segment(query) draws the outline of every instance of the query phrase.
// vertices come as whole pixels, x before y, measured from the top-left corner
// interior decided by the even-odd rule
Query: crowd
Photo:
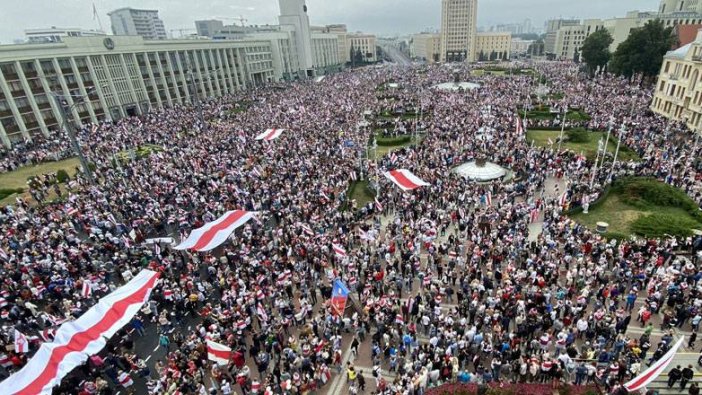
[[[451,381],[487,383],[497,381],[596,384],[613,392],[665,352],[676,338],[670,327],[696,332],[702,317],[699,262],[689,258],[696,239],[607,240],[563,215],[562,193],[571,206],[596,199],[611,180],[627,174],[648,175],[679,187],[702,204],[697,158],[701,150],[683,127],[649,113],[650,88],[605,74],[589,80],[568,63],[531,64],[564,99],[542,98],[545,104],[578,107],[592,117],[569,125],[605,130],[611,123],[624,144],[644,158],[639,162],[621,162],[598,171],[591,189],[592,163],[576,153],[532,146],[518,125],[516,110],[534,102],[534,76],[481,76],[479,89],[456,93],[432,89],[436,83],[471,78],[470,67],[370,68],[339,73],[318,82],[298,82],[272,88],[259,88],[204,102],[206,125],[200,123],[195,109],[178,106],[81,130],[79,140],[94,168],[95,186],[81,174],[63,187],[61,201],[45,204],[40,197],[52,195],[52,182],[32,184],[32,197],[0,209],[0,320],[4,324],[1,342],[10,347],[0,358],[4,377],[21,368],[29,355],[11,352],[13,328],[31,337],[33,351],[58,325],[77,316],[144,267],[162,273],[149,303],[100,353],[66,378],[56,393],[106,394],[143,388],[158,394],[265,394],[325,392],[337,376],[350,393],[421,394],[430,386]],[[413,107],[422,113],[422,142],[373,161],[362,161],[373,128],[359,127],[368,108],[376,113]],[[176,251],[164,245],[146,243],[148,238],[172,236],[177,240],[232,208],[261,212],[220,248],[203,254]],[[512,181],[477,184],[450,172],[453,167],[481,156],[512,170]],[[345,191],[360,174],[369,174],[378,189],[378,202],[353,210]],[[403,194],[378,173],[389,168],[407,168],[431,185]],[[15,149],[3,162],[8,170],[66,148],[42,144]],[[334,315],[328,303],[333,278],[342,278],[353,292],[345,316]],[[235,350],[230,364],[222,367],[208,361],[205,340],[214,340]],[[149,144],[161,148],[142,159],[124,159],[117,154]],[[285,128],[281,138],[268,142],[255,141],[252,137],[269,128]],[[392,98],[377,96],[375,88],[391,79],[399,85]],[[654,327],[651,316],[668,311],[676,321],[661,322],[665,331]],[[392,133],[413,133],[413,122],[397,120]],[[539,236],[529,235],[531,222],[544,222]],[[330,244],[342,245],[349,255],[336,255]],[[634,335],[627,328],[643,324],[642,335]],[[245,111],[231,111],[238,103],[248,103]],[[546,191],[555,179],[561,190]],[[86,282],[92,293],[81,293]]]

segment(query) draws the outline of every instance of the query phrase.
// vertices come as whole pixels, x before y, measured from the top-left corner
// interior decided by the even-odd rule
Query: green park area
[[[370,189],[368,180],[361,180],[352,182],[349,188],[347,197],[348,196],[350,200],[356,200],[356,206],[360,208],[373,201],[375,196],[374,192]]]
[[[526,111],[526,116],[528,120],[554,120],[560,116],[560,111],[552,112],[549,106],[541,105]],[[588,122],[591,118],[586,112],[576,109],[569,109],[566,115],[566,119],[570,121],[583,122]],[[560,94],[556,93],[548,96],[553,98],[562,97],[562,95]],[[524,112],[521,108],[518,113],[522,117],[524,116]]]
[[[587,131],[583,129],[572,129],[564,132],[564,140],[562,144],[562,149],[566,149],[578,153],[582,152],[588,159],[593,160],[597,157],[598,141],[601,139],[606,140],[606,133],[601,131]],[[534,142],[535,146],[542,147],[547,147],[551,146],[550,140],[553,144],[555,150],[558,146],[558,139],[560,135],[560,130],[527,130],[527,140],[529,143]],[[636,152],[621,143],[619,152],[618,159],[623,161],[636,160],[640,159]],[[616,150],[617,142],[615,136],[610,136],[609,144],[607,146],[607,150],[612,156]]]
[[[651,178],[634,177],[621,179],[614,182],[598,201],[591,204],[588,214],[584,214],[581,208],[574,209],[570,215],[576,221],[594,230],[598,221],[609,223],[608,236],[617,239],[627,238],[632,235],[647,237],[664,237],[668,235],[685,237],[693,234],[693,230],[702,229],[702,213],[695,202],[679,189]]]
[[[27,183],[30,178],[46,174],[55,173],[62,171],[71,177],[75,175],[79,162],[78,158],[72,158],[54,162],[47,162],[32,166],[26,166],[10,172],[0,174],[0,205],[3,205],[14,202],[14,197],[18,194],[24,193],[27,189]]]

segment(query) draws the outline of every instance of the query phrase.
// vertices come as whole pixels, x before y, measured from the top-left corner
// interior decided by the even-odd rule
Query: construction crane
[[[235,21],[239,21],[242,27],[245,26],[246,22],[248,22],[248,20],[243,17],[243,15],[238,16],[240,17],[216,17],[215,19],[231,20]]]

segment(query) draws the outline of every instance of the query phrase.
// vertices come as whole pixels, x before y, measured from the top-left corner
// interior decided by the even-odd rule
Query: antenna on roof
[[[100,31],[104,31],[103,28],[102,24],[94,2],[92,3],[93,15],[93,19],[96,20],[97,20]]]

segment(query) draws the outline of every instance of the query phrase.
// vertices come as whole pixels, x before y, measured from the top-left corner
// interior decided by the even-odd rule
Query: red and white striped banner
[[[408,191],[416,189],[420,187],[430,185],[419,178],[412,173],[408,170],[404,169],[398,169],[396,170],[392,170],[388,172],[383,173],[384,176],[392,181],[404,191]]]
[[[14,335],[14,340],[15,352],[18,353],[25,353],[29,352],[28,345],[29,344],[28,340],[26,336],[16,329],[15,328]]]
[[[208,223],[201,227],[191,232],[188,238],[175,247],[176,250],[182,250],[189,249],[195,251],[209,251],[224,243],[234,230],[248,222],[258,212],[250,212],[242,210],[235,210],[227,212],[216,220]]]
[[[158,278],[158,272],[143,270],[128,283],[103,298],[89,310],[75,321],[65,323],[57,331],[54,341],[50,343],[43,343],[35,355],[21,370],[0,383],[0,394],[35,394],[50,395],[54,386],[58,385],[63,377],[76,367],[86,362],[89,357],[97,353],[105,347],[106,341],[131,320],[149,298],[151,292]]]
[[[231,356],[231,348],[215,342],[207,340],[207,344],[208,360],[216,362],[219,365],[226,365],[229,363]]]
[[[652,365],[638,376],[623,385],[631,393],[643,388],[658,377],[674,359],[675,354],[683,342],[684,338],[682,336],[672,348]]]
[[[346,257],[347,255],[346,251],[341,245],[337,244],[332,244],[333,251],[334,251],[337,256],[342,257]]]
[[[281,136],[282,132],[286,129],[278,129],[272,128],[274,129],[268,129],[264,132],[256,136],[255,140],[259,140],[270,141],[276,139]]]

